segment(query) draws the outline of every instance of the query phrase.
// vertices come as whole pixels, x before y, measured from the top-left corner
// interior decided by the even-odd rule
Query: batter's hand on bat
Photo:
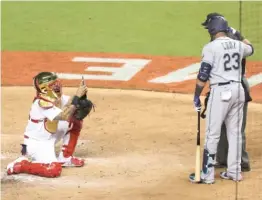
[[[233,34],[235,38],[233,38],[233,39],[237,38],[235,39],[242,41],[244,40],[244,36],[242,36],[242,34],[237,30],[232,27],[229,27],[229,31],[228,29],[229,34],[232,33]]]
[[[198,96],[194,96],[194,101],[193,99],[195,110],[198,112],[202,111],[201,110],[201,104],[200,97]]]

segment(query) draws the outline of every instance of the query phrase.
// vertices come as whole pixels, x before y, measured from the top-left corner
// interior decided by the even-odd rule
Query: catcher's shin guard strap
[[[60,176],[62,169],[62,167],[60,163],[56,162],[52,162],[51,164],[35,163],[28,162],[28,163],[23,165],[22,168],[22,172],[26,173],[40,176],[45,177],[51,178],[52,177],[56,177]]]

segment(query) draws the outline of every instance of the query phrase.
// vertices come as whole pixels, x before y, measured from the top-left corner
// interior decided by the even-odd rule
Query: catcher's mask
[[[33,78],[33,83],[35,88],[37,92],[37,95],[49,101],[51,101],[53,102],[60,98],[62,94],[62,86],[60,81],[55,73],[49,72],[42,72],[38,74]]]

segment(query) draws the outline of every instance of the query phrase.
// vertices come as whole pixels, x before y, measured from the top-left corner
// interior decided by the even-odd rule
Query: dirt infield
[[[33,176],[23,175],[7,177],[3,174],[6,164],[18,156],[29,109],[34,93],[33,87],[2,87],[2,94],[2,134],[1,138],[2,172],[2,200],[17,199],[23,200],[44,199],[104,199],[108,200],[125,199],[164,199],[168,200],[179,199],[202,199],[235,199],[235,184],[230,181],[223,181],[218,178],[215,185],[193,185],[187,180],[188,174],[194,170],[195,137],[196,123],[195,113],[192,107],[191,96],[166,93],[104,89],[89,89],[89,96],[97,105],[97,109],[90,117],[85,119],[84,126],[76,152],[77,156],[87,158],[87,165],[82,168],[70,168],[64,169],[60,178],[54,179],[46,179]],[[262,167],[261,136],[262,122],[257,119],[262,119],[262,104],[250,104],[249,117],[247,128],[248,143],[247,147],[250,152],[252,171],[244,174],[245,180],[239,184],[239,198],[244,199],[261,199],[261,172]],[[75,88],[66,88],[64,93],[73,94]],[[204,120],[202,122],[202,134],[204,129]]]
[[[130,55],[125,57],[115,54],[65,53],[3,52],[2,59],[2,101],[1,152],[1,169],[2,199],[37,200],[43,199],[106,200],[138,200],[142,199],[161,200],[207,200],[211,199],[228,200],[235,200],[236,184],[231,181],[222,180],[217,176],[215,185],[193,185],[188,180],[188,175],[194,171],[196,134],[196,116],[192,103],[192,95],[171,93],[112,89],[96,89],[90,87],[99,87],[155,90],[188,93],[192,92],[195,74],[198,68],[198,58],[185,58],[183,62],[177,58]],[[49,179],[28,175],[6,176],[5,169],[6,165],[20,155],[20,145],[23,141],[23,134],[32,100],[35,94],[32,84],[32,76],[43,69],[57,72],[63,81],[64,86],[76,86],[83,74],[89,87],[89,98],[94,101],[97,107],[90,117],[86,118],[75,155],[86,159],[87,165],[82,168],[63,168],[62,176],[55,179]],[[262,152],[261,148],[262,140],[261,132],[262,128],[262,105],[253,102],[262,102],[261,87],[261,62],[251,62],[247,75],[253,85],[252,90],[252,96],[255,100],[249,105],[247,128],[247,149],[250,155],[252,172],[244,173],[244,181],[238,184],[238,197],[242,200],[255,200],[262,199],[261,183],[262,179]],[[75,87],[64,87],[64,93],[70,95],[74,93]],[[203,143],[205,121],[201,120],[201,143]],[[60,146],[56,146],[59,153]]]

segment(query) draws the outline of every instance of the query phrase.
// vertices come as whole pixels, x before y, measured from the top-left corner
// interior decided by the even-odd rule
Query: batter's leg
[[[205,143],[203,157],[203,163],[201,177],[206,183],[214,182],[215,178],[215,170],[214,166],[215,162],[215,156],[217,152],[217,149],[220,137],[221,129],[221,127],[228,109],[228,103],[222,102],[220,96],[221,88],[217,87],[211,89],[210,95],[210,99],[208,103],[207,109],[206,128]]]
[[[234,104],[228,114],[225,121],[227,129],[227,136],[229,144],[228,154],[228,158],[227,162],[228,166],[227,171],[227,176],[234,180],[242,180],[241,171],[241,166],[242,146],[242,137],[241,130],[243,118],[243,107],[244,103],[239,101]]]
[[[218,166],[222,167],[226,167],[227,163],[228,148],[227,131],[225,124],[224,122],[221,129],[220,141],[219,139],[219,141],[217,151],[216,158],[217,166],[220,167]]]

